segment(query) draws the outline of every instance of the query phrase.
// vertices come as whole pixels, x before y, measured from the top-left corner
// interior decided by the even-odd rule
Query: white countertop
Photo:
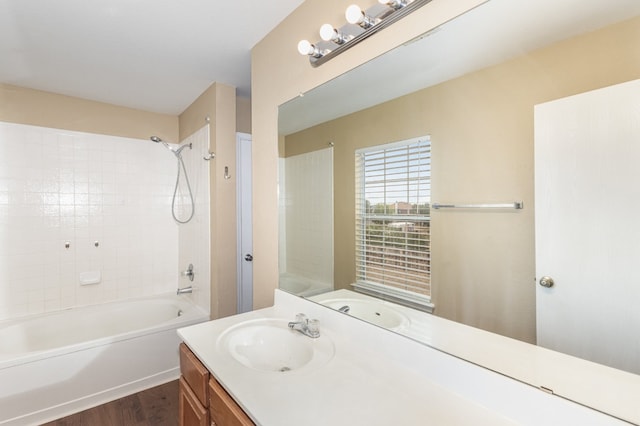
[[[268,308],[179,329],[179,335],[218,380],[259,426],[363,425],[503,425],[521,424],[540,425],[556,425],[576,424],[605,425],[626,424],[614,418],[573,403],[395,334],[289,294],[276,290],[275,307]],[[335,346],[335,354],[325,365],[313,370],[296,370],[284,372],[263,372],[243,366],[218,345],[218,337],[230,327],[245,321],[264,318],[277,318],[293,320],[298,311],[320,320],[321,338],[329,338]]]
[[[393,331],[469,361],[536,387],[544,387],[563,397],[614,415],[635,424],[640,424],[640,376],[510,338],[442,318],[359,293],[343,289],[311,297],[312,300],[322,303],[328,300],[341,300],[354,299],[368,301],[388,307],[406,317],[407,321]]]

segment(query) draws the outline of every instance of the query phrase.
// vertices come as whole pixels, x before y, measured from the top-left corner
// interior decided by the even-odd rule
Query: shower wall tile
[[[179,228],[171,216],[171,198],[175,181],[176,158],[160,146],[146,141],[6,123],[0,123],[0,319],[125,298],[175,291],[179,270],[178,266]],[[100,269],[103,281],[97,285],[79,286],[79,273]]]

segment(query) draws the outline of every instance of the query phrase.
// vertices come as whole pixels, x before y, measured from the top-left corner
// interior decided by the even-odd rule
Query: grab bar
[[[506,203],[482,204],[450,204],[432,203],[431,207],[434,209],[456,208],[467,209],[523,209],[523,202]]]

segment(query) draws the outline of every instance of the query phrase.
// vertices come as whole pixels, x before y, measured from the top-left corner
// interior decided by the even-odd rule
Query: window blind
[[[428,136],[356,151],[356,287],[366,291],[381,293],[391,298],[404,300],[414,304],[430,305],[430,206],[431,184],[431,146]]]

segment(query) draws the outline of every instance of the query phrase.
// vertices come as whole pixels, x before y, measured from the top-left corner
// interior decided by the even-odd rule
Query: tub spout
[[[177,290],[177,295],[188,293],[192,293],[193,291],[193,290],[192,286],[187,286],[189,287],[179,288]]]

